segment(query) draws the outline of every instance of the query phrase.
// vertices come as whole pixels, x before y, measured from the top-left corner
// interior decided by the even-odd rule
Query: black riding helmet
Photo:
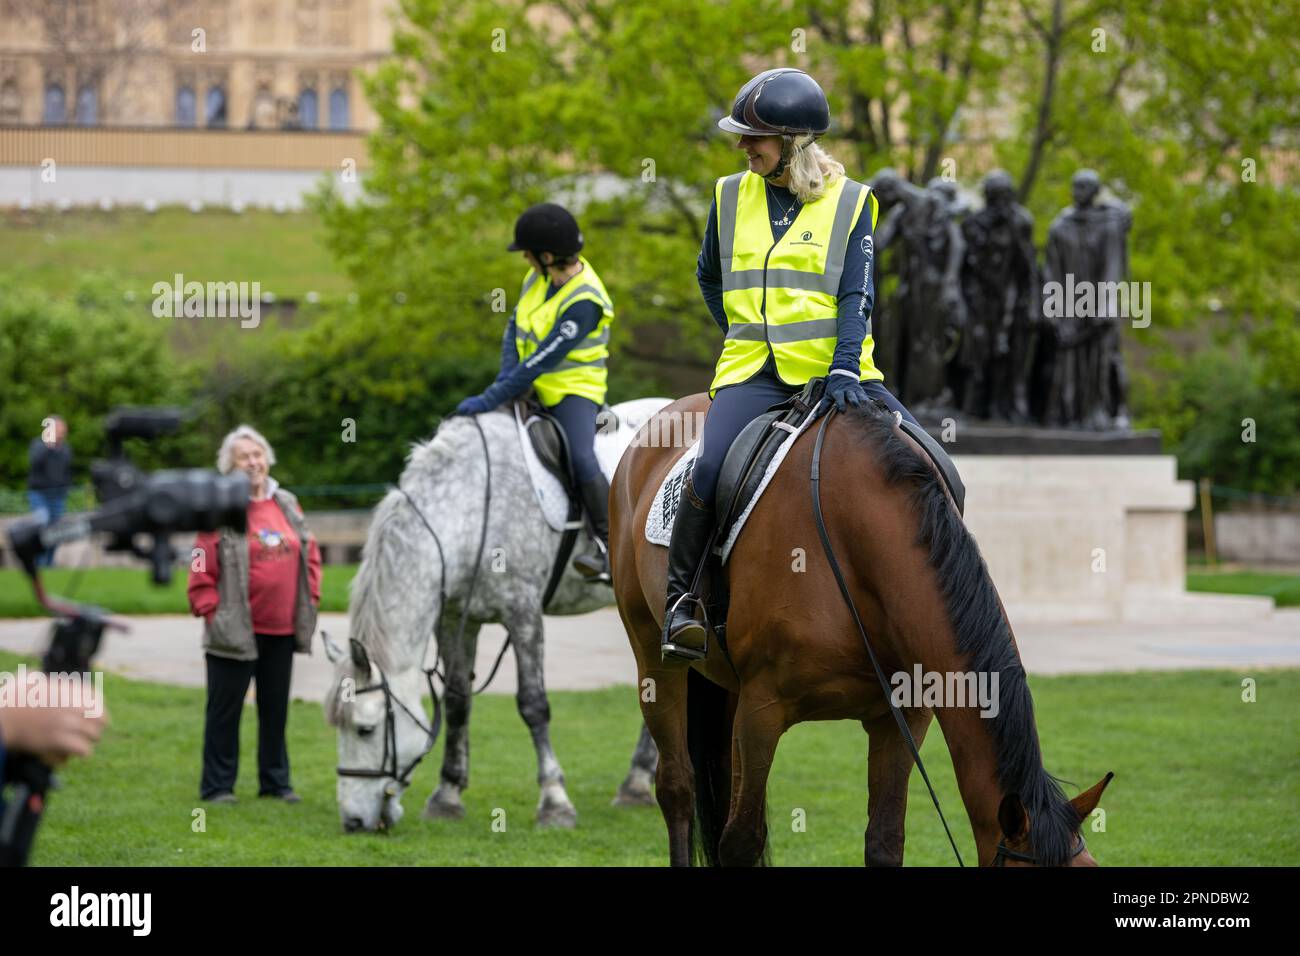
[[[583,237],[575,218],[562,206],[552,203],[542,203],[528,209],[520,215],[515,224],[514,242],[507,247],[508,251],[529,251],[539,258],[541,252],[549,252],[561,259],[568,259],[576,255],[583,247]]]
[[[801,70],[790,68],[775,68],[760,73],[745,84],[737,94],[730,115],[719,120],[718,125],[722,130],[743,135],[761,136],[810,134],[817,137],[829,129],[829,108],[826,96],[815,79]]]

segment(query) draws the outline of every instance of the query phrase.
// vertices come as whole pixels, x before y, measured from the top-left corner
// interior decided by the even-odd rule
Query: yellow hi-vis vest
[[[547,299],[548,279],[531,269],[524,278],[519,302],[515,312],[516,350],[521,362],[529,358],[552,330],[559,315],[576,302],[590,300],[600,305],[603,315],[595,330],[572,348],[554,370],[540,375],[532,384],[543,405],[552,406],[568,395],[579,395],[599,404],[603,404],[606,394],[608,345],[614,312],[611,299],[601,279],[586,259],[579,256],[584,268]]]
[[[748,380],[764,366],[770,349],[781,381],[798,386],[828,373],[837,340],[838,315],[837,297],[850,234],[868,202],[874,231],[879,208],[872,190],[860,183],[840,176],[817,200],[804,204],[780,241],[773,243],[764,179],[749,171],[719,179],[715,188],[724,307],[729,326],[710,392]],[[871,358],[874,346],[869,316],[860,359],[860,380],[884,379]]]

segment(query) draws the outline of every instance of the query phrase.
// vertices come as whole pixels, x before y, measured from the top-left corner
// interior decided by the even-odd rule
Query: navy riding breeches
[[[570,453],[575,479],[580,485],[601,474],[601,469],[594,450],[594,444],[599,406],[594,402],[579,395],[567,395],[559,403],[545,408],[559,423],[565,433]]]
[[[745,426],[771,406],[787,399],[802,389],[784,383],[764,370],[744,383],[719,388],[710,406],[700,439],[701,447],[691,473],[691,485],[696,495],[707,505],[714,505],[720,470],[728,449]],[[878,381],[862,382],[869,397],[880,401],[910,421],[916,421],[909,411]]]

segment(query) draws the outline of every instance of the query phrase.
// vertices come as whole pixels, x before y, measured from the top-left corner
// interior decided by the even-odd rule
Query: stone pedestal
[[[1272,599],[1242,596],[1190,594],[1185,590],[1185,516],[1194,503],[1193,483],[1176,479],[1176,460],[1171,456],[1143,454],[957,454],[953,457],[967,487],[966,522],[978,543],[1013,622],[1083,622],[1139,620],[1249,621],[1271,616]]]

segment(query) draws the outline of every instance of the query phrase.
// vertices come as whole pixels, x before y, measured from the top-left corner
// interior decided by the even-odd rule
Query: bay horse
[[[655,447],[638,436],[618,466],[611,489],[611,564],[617,604],[638,664],[643,715],[660,752],[655,792],[668,829],[670,864],[753,865],[767,862],[766,784],[780,736],[803,720],[859,720],[869,735],[868,810],[864,855],[867,866],[901,866],[911,753],[826,557],[814,517],[811,475],[816,432],[824,425],[819,491],[826,532],[872,649],[885,673],[933,672],[998,676],[995,716],[982,718],[980,705],[901,708],[918,749],[933,716],[938,716],[982,865],[1096,865],[1078,831],[1112,776],[1070,800],[1044,768],[1025,674],[1010,625],[983,559],[932,463],[883,406],[868,402],[811,426],[795,441],[733,546],[725,570],[730,596],[724,651],[711,630],[707,658],[689,664],[660,658],[668,549],[647,542],[644,531],[656,490],[685,448]],[[642,429],[669,435],[668,421],[706,413],[707,395],[680,399]]]

